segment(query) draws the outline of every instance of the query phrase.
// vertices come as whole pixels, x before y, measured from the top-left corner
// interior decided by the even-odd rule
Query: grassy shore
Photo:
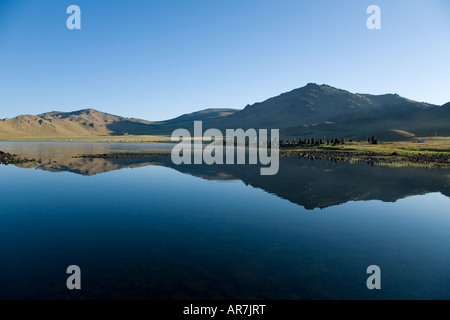
[[[377,144],[370,144],[366,142],[347,142],[343,145],[338,145],[334,146],[328,145],[323,145],[315,147],[283,147],[280,151],[280,156],[295,156],[307,158],[314,158],[318,159],[325,158],[341,161],[347,161],[351,162],[364,161],[374,164],[380,165],[399,166],[421,166],[434,167],[439,166],[446,167],[450,166],[450,137],[424,137],[419,138],[414,141],[388,142],[381,142]],[[423,139],[424,143],[416,142]]]
[[[343,145],[329,146],[331,145],[322,145],[318,147],[294,148],[291,150],[300,150],[304,149],[313,150],[329,150],[371,152],[386,154],[396,152],[400,154],[415,154],[422,153],[420,154],[433,153],[445,153],[450,154],[450,137],[424,137],[409,141],[383,142],[376,144],[370,144],[366,142],[347,142]],[[424,140],[424,143],[416,142],[419,140]]]

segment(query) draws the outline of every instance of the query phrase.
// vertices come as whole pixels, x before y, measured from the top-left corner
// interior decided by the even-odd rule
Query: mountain
[[[395,94],[376,95],[364,94],[355,94],[326,85],[319,85],[311,83],[304,87],[285,93],[262,102],[247,106],[241,111],[227,117],[223,123],[223,127],[262,128],[279,128],[283,135],[316,136],[328,136],[351,137],[364,139],[368,134],[393,138],[400,136],[409,135],[433,135],[438,130],[446,135],[450,134],[450,127],[440,120],[444,112],[448,120],[449,105],[439,106],[407,99]]]
[[[193,120],[198,120],[209,121],[213,119],[224,117],[238,111],[234,109],[208,109],[193,113],[184,115],[171,120],[157,122],[153,122],[135,118],[126,118],[102,112],[92,109],[84,109],[79,111],[69,112],[62,112],[56,111],[35,115],[21,115],[11,119],[4,119],[0,120],[0,138],[45,137],[69,137],[92,136],[117,135],[130,134],[136,135],[155,134],[170,134],[174,129],[187,126],[192,126]]]
[[[450,136],[450,103],[440,106],[414,101],[395,94],[374,95],[353,93],[326,85],[310,83],[304,87],[290,91],[264,101],[248,105],[243,110],[229,109],[208,109],[184,115],[165,121],[148,121],[140,119],[120,117],[91,109],[86,109],[73,112],[50,112],[34,116],[26,115],[0,120],[0,138],[47,137],[66,137],[131,134],[136,135],[170,135],[177,127],[192,130],[194,120],[203,120],[203,128],[218,128],[222,130],[229,128],[278,128],[283,136],[320,137],[341,137],[357,139],[366,139],[367,135],[374,135],[383,140],[395,140],[410,139],[416,136]]]

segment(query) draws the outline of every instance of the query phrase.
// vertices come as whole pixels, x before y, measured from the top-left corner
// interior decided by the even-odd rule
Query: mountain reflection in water
[[[19,148],[13,144],[0,145],[3,150],[34,159],[38,161],[17,165],[24,168],[33,168],[54,172],[70,172],[90,176],[127,168],[137,168],[150,165],[169,167],[182,173],[210,180],[240,180],[247,185],[261,189],[309,209],[322,208],[341,204],[349,201],[372,200],[381,200],[387,202],[392,202],[409,196],[437,192],[450,197],[450,169],[417,167],[397,167],[373,166],[363,162],[358,163],[336,162],[329,160],[313,160],[284,157],[280,158],[280,168],[278,174],[271,176],[260,176],[260,165],[174,165],[169,156],[133,158],[104,159],[94,158],[74,158],[81,154],[97,154],[117,151],[154,152],[170,152],[170,145],[139,145],[113,144],[109,145],[99,144],[35,144],[23,145]]]

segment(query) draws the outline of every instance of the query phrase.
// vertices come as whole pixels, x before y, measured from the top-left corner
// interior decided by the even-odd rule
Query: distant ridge
[[[165,121],[150,121],[133,118],[126,118],[91,109],[68,112],[55,111],[36,115],[23,115],[10,119],[0,119],[0,138],[103,136],[108,135],[170,135],[177,127],[192,130],[193,121],[202,120],[204,128],[213,127],[221,129],[232,128],[279,128],[282,135],[306,137],[345,137],[357,139],[365,139],[369,133],[385,140],[410,139],[416,136],[450,135],[450,102],[442,106],[414,101],[395,94],[376,95],[352,93],[323,84],[310,83],[305,86],[252,105],[248,105],[242,110],[222,108],[208,109],[184,115]]]

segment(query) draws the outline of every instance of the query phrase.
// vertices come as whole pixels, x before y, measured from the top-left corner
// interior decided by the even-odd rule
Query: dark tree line
[[[311,147],[323,145],[329,145],[333,146],[340,145],[344,145],[346,142],[344,138],[338,139],[340,138],[325,139],[327,140],[323,139],[307,138],[309,139],[301,139],[297,140],[289,141],[280,140],[280,146],[291,147]],[[352,140],[349,141],[352,142]]]
[[[336,146],[337,145],[343,145],[347,144],[345,138],[341,138],[323,139],[307,138],[309,139],[304,139],[294,140],[290,141],[280,140],[280,147],[312,147],[324,145]],[[374,137],[370,137],[372,138],[368,138],[368,143],[373,144],[377,144],[378,142],[376,138]],[[349,140],[348,142],[353,142],[353,140]],[[357,142],[361,142],[358,139]]]
[[[320,139],[308,138],[309,139],[287,140],[279,140],[279,147],[314,147],[324,145],[334,146],[347,144],[345,138]],[[369,144],[378,144],[378,140],[373,136],[367,139]],[[255,142],[251,143],[247,141],[242,145],[249,146],[255,146],[259,144]],[[268,141],[266,145],[270,148],[271,144],[276,144],[276,141]],[[230,142],[224,139],[223,144],[224,146]],[[234,141],[234,146],[238,145],[237,141]],[[351,139],[347,142],[354,142]],[[357,142],[361,142],[358,139]],[[233,140],[231,143],[233,144]]]
[[[377,139],[373,136],[370,138],[368,138],[368,143],[373,144],[378,144],[378,143]]]

